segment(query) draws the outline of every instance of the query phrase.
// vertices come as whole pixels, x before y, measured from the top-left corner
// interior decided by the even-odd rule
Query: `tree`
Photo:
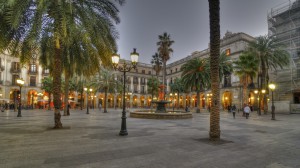
[[[108,91],[112,91],[111,92],[120,85],[122,86],[122,84],[117,80],[115,80],[115,71],[109,70],[110,69],[101,68],[101,69],[94,79],[90,83],[92,87],[96,89],[96,91],[104,90],[105,93],[103,105],[104,113],[107,113],[107,95]]]
[[[289,65],[289,53],[285,50],[283,48],[282,44],[278,42],[277,38],[274,36],[269,36],[265,35],[267,36],[260,36],[256,38],[257,39],[249,43],[249,47],[248,51],[252,54],[257,57],[259,65],[259,71],[258,75],[261,76],[261,82],[262,88],[267,88],[269,80],[269,75],[268,71],[271,69],[276,70],[278,67],[282,69],[285,66]]]
[[[51,77],[46,77],[42,80],[42,84],[41,89],[48,93],[49,97],[48,102],[48,110],[51,110],[50,104],[51,102],[51,98],[53,87],[53,81]]]
[[[226,52],[222,52],[219,59],[219,76],[220,82],[224,76],[226,76],[230,75],[233,71],[232,61],[230,59],[225,53]]]
[[[159,73],[161,70],[163,62],[162,61],[162,57],[160,57],[158,53],[155,53],[152,57],[151,63],[153,67],[154,71],[155,70],[157,78],[159,74]]]
[[[185,91],[183,83],[181,78],[176,78],[174,82],[170,84],[171,93],[172,91],[173,93],[176,92],[177,94],[177,108],[179,108],[179,101],[180,93],[184,92]]]
[[[42,57],[49,61],[48,67],[52,67],[53,83],[53,93],[55,110],[54,114],[55,128],[62,128],[60,109],[61,103],[61,76],[63,67],[62,62],[63,58],[69,50],[68,49],[74,47],[78,48],[73,52],[82,51],[78,53],[83,60],[90,60],[87,62],[81,62],[80,65],[88,63],[94,63],[93,65],[103,57],[110,58],[112,51],[116,49],[115,39],[117,36],[112,20],[118,24],[119,20],[117,7],[113,2],[106,0],[101,1],[93,0],[79,0],[65,1],[55,0],[51,1],[33,0],[11,0],[10,2],[4,1],[0,2],[1,7],[0,14],[4,21],[3,25],[7,25],[13,35],[6,37],[10,38],[1,50],[8,49],[11,54],[20,57],[21,62],[25,62],[29,60],[33,52],[39,51]],[[115,0],[116,3],[122,4],[125,0]],[[4,27],[0,25],[0,30]],[[85,68],[90,67],[85,65]]]
[[[268,89],[269,77],[269,70],[271,69],[276,70],[277,68],[281,68],[281,69],[285,66],[289,65],[289,54],[285,49],[284,51],[283,46],[282,44],[278,42],[277,38],[274,36],[270,36],[264,35],[266,36],[260,36],[254,41],[250,42],[249,47],[249,52],[254,55],[258,58],[259,65],[258,76],[258,81],[259,89]],[[267,97],[264,95],[263,101],[265,114],[267,111]]]
[[[249,81],[253,82],[253,80],[257,73],[258,69],[258,59],[254,56],[248,52],[245,52],[240,55],[238,60],[236,61],[234,61],[234,68],[235,72],[234,72],[240,79],[240,81],[243,85],[243,101],[242,99],[243,104],[248,104],[248,97],[247,86],[248,86],[250,82]]]
[[[147,80],[147,89],[148,89],[147,91],[151,93],[151,106],[152,108],[152,104],[154,95],[157,95],[158,93],[159,84],[159,80],[156,78],[152,76],[152,77]]]
[[[210,126],[209,139],[212,141],[219,141],[220,139],[220,100],[220,96],[219,83],[220,85],[219,76],[219,68],[220,46],[220,1],[218,0],[208,0],[209,4],[209,13],[210,35],[210,62],[211,78],[212,100],[212,104],[210,114]]]
[[[181,68],[182,73],[181,78],[182,78],[183,86],[187,89],[195,89],[197,93],[197,107],[196,112],[199,113],[200,113],[200,109],[199,105],[200,99],[200,93],[201,89],[208,88],[210,88],[209,83],[210,85],[210,74],[209,63],[207,59],[195,58],[186,62]]]
[[[166,63],[170,58],[170,53],[174,52],[173,51],[173,48],[172,50],[171,45],[175,42],[171,39],[170,35],[165,32],[161,35],[159,35],[159,42],[157,42],[158,47],[158,51],[159,55],[162,59],[163,65],[163,86],[165,86],[166,82]],[[165,99],[165,87],[163,87],[164,89],[163,88],[164,97]]]

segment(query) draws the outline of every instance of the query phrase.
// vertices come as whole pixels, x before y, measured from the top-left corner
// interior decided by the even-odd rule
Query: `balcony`
[[[35,70],[28,70],[28,74],[31,75],[37,75],[38,72]]]
[[[21,70],[20,68],[11,68],[10,71],[11,73],[18,74],[22,71]]]
[[[43,70],[42,75],[47,76],[49,75],[49,71],[44,71]]]
[[[36,87],[36,83],[30,83],[29,86],[34,87]]]
[[[0,67],[0,71],[4,71],[5,67],[4,69],[4,66],[1,65]]]

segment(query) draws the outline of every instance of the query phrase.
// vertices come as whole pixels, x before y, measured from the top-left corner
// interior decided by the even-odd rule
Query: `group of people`
[[[243,116],[247,117],[245,118],[248,119],[249,117],[249,115],[251,111],[251,108],[246,104],[244,104],[243,112]],[[233,118],[235,118],[236,111],[237,109],[235,105],[231,106],[229,104],[228,108],[228,112],[231,112],[233,114]]]

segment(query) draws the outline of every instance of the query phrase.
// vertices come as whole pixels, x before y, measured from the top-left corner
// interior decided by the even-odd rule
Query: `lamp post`
[[[119,135],[122,136],[128,135],[127,129],[126,126],[126,117],[125,100],[125,88],[126,72],[129,72],[132,68],[135,69],[136,69],[136,67],[139,55],[136,51],[135,47],[130,55],[131,55],[131,61],[132,61],[131,65],[126,64],[125,60],[121,66],[118,66],[119,61],[120,57],[118,54],[113,54],[112,57],[112,61],[114,69],[119,71],[122,72],[123,72],[123,106],[122,115],[121,119],[122,119],[121,125],[121,129]]]
[[[261,105],[260,101],[261,101],[260,97],[261,93],[264,94],[265,94],[266,90],[264,89],[260,89],[262,90],[255,90],[254,93],[258,95],[257,102],[258,100],[258,107],[257,111],[258,115],[261,115],[261,110],[260,105]]]
[[[87,95],[87,110],[86,114],[89,114],[89,102],[88,104],[89,100],[89,92],[92,92],[92,88],[88,88],[86,87],[85,86],[84,91],[86,91]]]
[[[275,84],[271,82],[269,85],[270,90],[271,88],[272,94],[272,104],[271,108],[272,112],[271,110],[272,117],[271,120],[275,120],[275,109],[274,102],[273,91],[275,90],[276,86]]]
[[[21,100],[22,102],[21,97],[21,89],[24,84],[24,81],[21,77],[20,79],[16,79],[18,80],[16,81],[20,88],[20,97],[19,106],[18,113],[17,117],[22,117],[21,112]]]

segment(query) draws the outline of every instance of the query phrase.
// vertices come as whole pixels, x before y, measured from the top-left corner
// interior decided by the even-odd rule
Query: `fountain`
[[[142,110],[138,111],[130,112],[130,117],[136,118],[155,119],[183,119],[192,118],[192,113],[178,110],[176,111],[173,110],[172,112],[166,110],[166,104],[171,103],[171,101],[164,100],[164,85],[160,85],[159,90],[159,100],[157,101],[153,101],[151,102],[157,105],[157,106],[155,111],[149,110]]]

